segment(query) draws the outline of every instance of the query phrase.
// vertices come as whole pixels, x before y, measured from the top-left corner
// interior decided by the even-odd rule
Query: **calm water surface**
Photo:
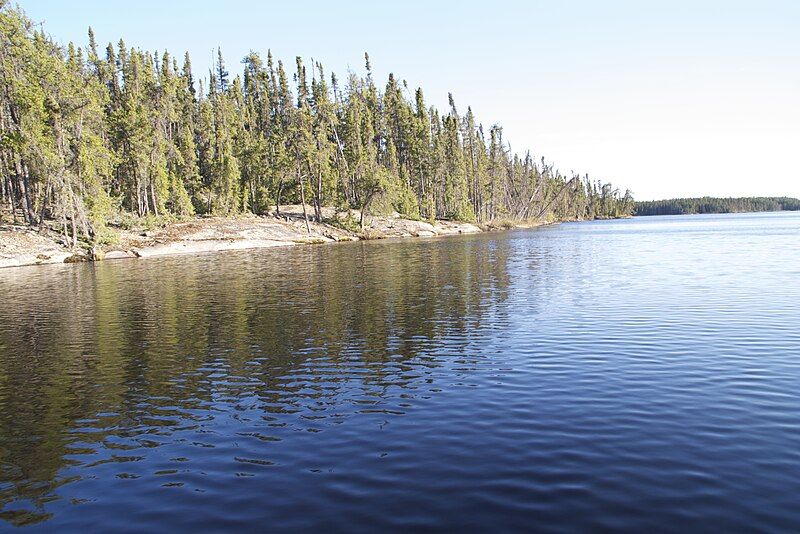
[[[202,529],[368,531],[426,528],[575,530],[616,528],[639,530],[800,530],[800,214],[754,214],[652,218],[569,224],[542,229],[440,239],[361,243],[79,265],[47,266],[0,271],[0,530],[28,524],[30,530],[164,531]]]

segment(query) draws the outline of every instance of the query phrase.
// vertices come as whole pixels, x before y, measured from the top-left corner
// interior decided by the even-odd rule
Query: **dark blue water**
[[[568,224],[540,229],[429,240],[406,240],[4,270],[0,281],[0,529],[156,531],[203,529],[366,531],[425,529],[538,530],[800,530],[800,214],[752,214],[652,218]]]

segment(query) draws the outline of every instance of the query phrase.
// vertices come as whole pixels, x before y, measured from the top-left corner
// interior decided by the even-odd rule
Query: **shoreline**
[[[165,256],[329,243],[390,238],[425,238],[478,233],[482,232],[515,228],[531,228],[553,224],[545,221],[524,221],[494,225],[479,225],[474,223],[438,220],[432,223],[401,218],[399,215],[371,217],[363,231],[353,231],[329,224],[309,221],[307,228],[301,205],[282,207],[280,215],[229,217],[197,217],[168,223],[153,229],[137,228],[117,230],[117,239],[110,244],[72,250],[60,243],[63,237],[53,232],[44,232],[24,226],[0,225],[0,269],[37,265],[130,259]],[[336,216],[333,210],[327,208],[322,212],[325,220]]]

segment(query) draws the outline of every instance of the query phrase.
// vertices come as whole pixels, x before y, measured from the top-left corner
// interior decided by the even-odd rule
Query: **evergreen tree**
[[[310,76],[301,58],[296,58],[294,94],[283,64],[268,51],[265,64],[255,51],[244,57],[242,75],[230,75],[219,47],[207,78],[196,80],[188,53],[180,65],[168,52],[152,53],[128,47],[124,41],[108,45],[102,56],[91,28],[85,53],[75,45],[61,46],[39,30],[19,10],[0,3],[0,202],[13,220],[33,224],[55,224],[73,246],[82,238],[92,242],[105,239],[107,223],[127,213],[142,217],[187,216],[197,213],[231,216],[244,211],[265,216],[272,208],[280,216],[282,203],[311,204],[315,221],[322,221],[324,207],[359,211],[362,228],[370,215],[395,211],[406,217],[446,218],[469,221],[612,217],[628,215],[635,208],[631,193],[585,176],[564,176],[549,163],[512,152],[499,126],[492,126],[486,134],[470,107],[462,118],[449,94],[449,110],[443,114],[426,104],[421,88],[410,94],[407,85],[392,74],[379,91],[368,54],[364,56],[365,76],[350,73],[343,88],[334,74],[327,79],[322,64],[312,63]],[[797,209],[794,199],[676,199],[664,204],[638,204],[639,212],[657,212],[761,209]]]
[[[444,178],[444,197],[445,217],[449,219],[470,221],[474,220],[475,216],[469,201],[469,190],[466,164],[459,131],[459,117],[451,93],[449,99],[451,107],[451,112],[443,118],[443,146],[445,163]]]

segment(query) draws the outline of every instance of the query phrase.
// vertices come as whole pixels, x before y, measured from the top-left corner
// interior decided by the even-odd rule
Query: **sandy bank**
[[[61,263],[73,253],[57,242],[53,237],[42,235],[26,227],[7,225],[2,225],[0,229],[0,268],[49,263]]]

